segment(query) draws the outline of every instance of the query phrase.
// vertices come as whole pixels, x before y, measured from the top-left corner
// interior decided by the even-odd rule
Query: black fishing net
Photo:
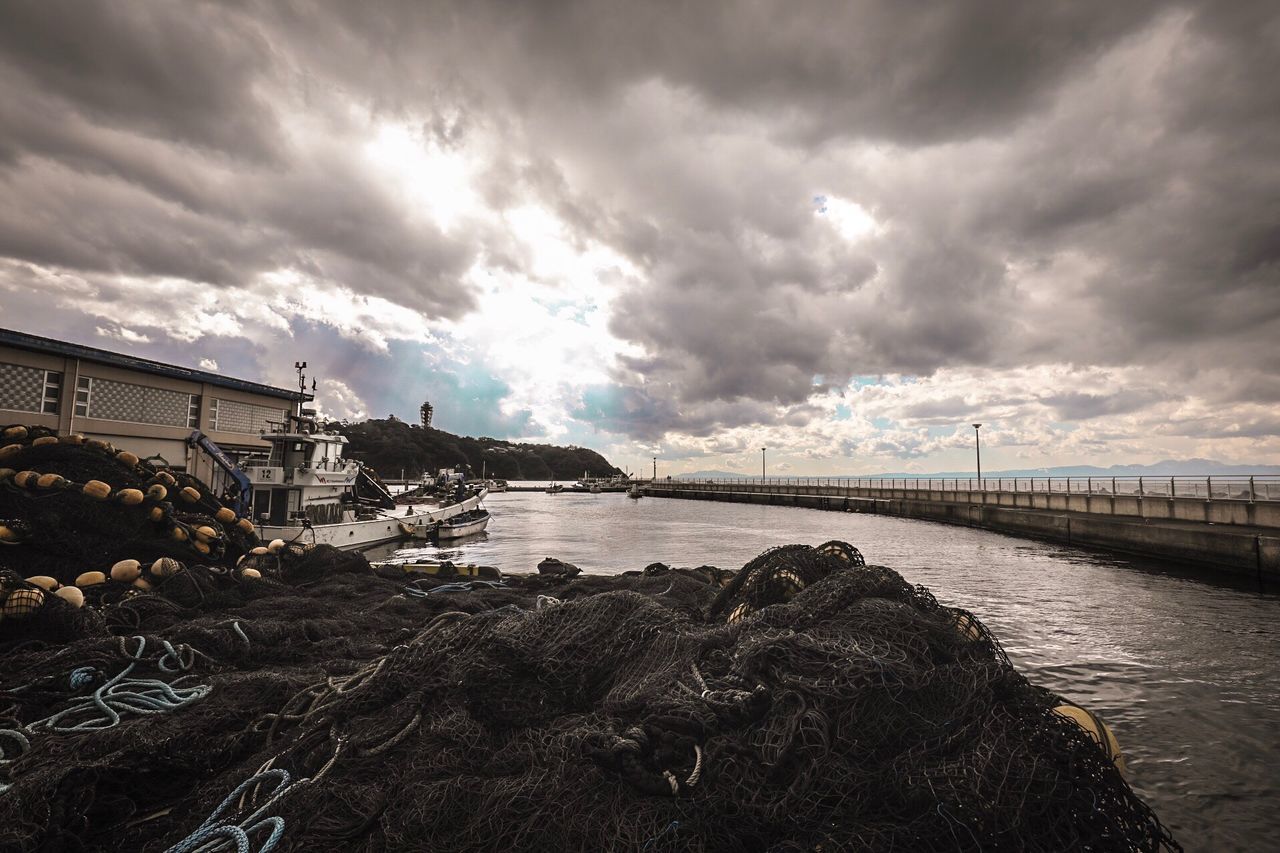
[[[614,576],[554,573],[490,578],[374,573],[359,555],[294,545],[162,571],[152,589],[107,584],[81,609],[49,592],[34,613],[3,617],[0,649],[0,848],[20,850],[322,850],[578,850],[719,851],[1180,849],[1152,812],[1132,791],[1106,751],[1082,726],[1053,710],[1065,701],[1026,682],[974,614],[944,606],[888,568],[865,565],[856,548],[835,542],[771,549],[737,571],[656,565]],[[0,576],[6,595],[29,589],[18,572]]]

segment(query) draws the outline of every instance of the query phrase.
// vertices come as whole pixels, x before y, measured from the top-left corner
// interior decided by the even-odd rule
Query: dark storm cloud
[[[47,93],[104,127],[120,127],[152,136],[230,152],[237,156],[270,156],[278,151],[277,128],[273,112],[253,88],[271,70],[270,45],[249,19],[211,3],[118,3],[105,0],[20,0],[6,5],[0,36],[0,53],[6,66],[22,76],[21,85]]]

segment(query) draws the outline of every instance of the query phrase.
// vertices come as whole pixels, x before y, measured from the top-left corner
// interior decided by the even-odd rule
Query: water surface
[[[1115,731],[1128,760],[1130,782],[1188,850],[1280,850],[1280,596],[1261,593],[1249,584],[1192,574],[1148,561],[1131,560],[984,531],[914,520],[783,507],[646,498],[636,501],[619,494],[538,493],[495,494],[485,501],[494,516],[488,533],[448,548],[422,548],[398,552],[400,557],[442,558],[492,565],[509,572],[533,571],[541,558],[552,555],[592,572],[619,572],[658,561],[677,566],[715,565],[735,569],[772,545],[843,539],[859,547],[869,561],[895,568],[911,582],[927,585],[942,603],[970,608],[993,630],[1017,667],[1031,679],[1099,713]]]

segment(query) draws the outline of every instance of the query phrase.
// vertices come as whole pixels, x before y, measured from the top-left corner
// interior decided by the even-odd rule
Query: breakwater
[[[1136,555],[1161,558],[1270,581],[1280,581],[1280,501],[1165,495],[1082,493],[951,488],[912,485],[912,481],[887,481],[878,485],[854,485],[846,481],[738,482],[671,481],[654,482],[645,489],[648,496],[783,505],[844,512],[871,513],[964,525]]]

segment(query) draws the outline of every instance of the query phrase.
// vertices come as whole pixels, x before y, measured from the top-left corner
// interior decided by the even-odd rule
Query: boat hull
[[[397,511],[385,511],[370,519],[348,521],[324,525],[312,525],[309,529],[298,525],[257,525],[258,535],[265,541],[281,539],[287,542],[296,541],[308,544],[326,544],[345,550],[354,550],[411,537],[404,527],[420,529],[430,528],[439,522],[478,508],[487,492],[483,491],[459,503],[439,508],[423,508],[409,507],[407,514]]]
[[[441,541],[445,541],[457,539],[483,532],[486,528],[490,517],[486,515],[469,523],[461,524],[442,524],[437,531],[437,538]]]

